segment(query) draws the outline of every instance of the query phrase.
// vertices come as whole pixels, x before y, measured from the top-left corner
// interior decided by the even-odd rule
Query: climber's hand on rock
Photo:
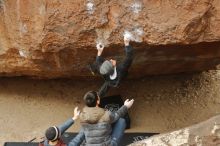
[[[125,46],[129,46],[130,40],[129,36],[125,35],[124,36],[124,42]]]
[[[104,47],[104,45],[100,43],[99,42],[96,46],[98,51],[103,51]]]
[[[99,42],[96,46],[96,47],[98,51],[98,56],[102,56],[101,55],[104,49],[104,45],[100,43]]]

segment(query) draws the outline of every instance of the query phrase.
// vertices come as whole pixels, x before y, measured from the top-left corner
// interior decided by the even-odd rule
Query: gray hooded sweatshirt
[[[124,116],[127,112],[127,108],[126,106],[122,106],[118,111],[114,113],[107,111],[106,112],[103,108],[95,107],[85,107],[80,115],[80,120],[82,128],[81,127],[81,132],[84,134],[86,143],[85,145],[88,146],[111,146],[115,145],[115,143],[112,139],[111,136],[112,128],[112,124],[120,118]]]

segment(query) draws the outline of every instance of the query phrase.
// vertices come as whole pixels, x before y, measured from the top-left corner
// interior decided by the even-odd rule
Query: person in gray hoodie
[[[85,145],[88,146],[118,146],[121,139],[124,133],[126,126],[126,124],[125,119],[121,118],[128,112],[128,110],[133,104],[134,100],[128,100],[128,99],[125,101],[123,106],[116,112],[115,113],[111,112],[99,107],[100,99],[97,92],[93,91],[90,91],[86,93],[84,97],[84,101],[86,105],[83,109],[80,115],[81,130],[80,131],[78,135],[81,139],[85,139]]]
[[[79,134],[74,138],[67,144],[65,144],[61,138],[61,137],[66,130],[73,125],[75,120],[79,117],[80,111],[79,112],[78,108],[77,106],[74,110],[74,116],[59,126],[53,126],[48,128],[45,133],[45,140],[43,142],[39,143],[39,146],[79,146],[82,142],[84,140],[82,135],[79,135]]]

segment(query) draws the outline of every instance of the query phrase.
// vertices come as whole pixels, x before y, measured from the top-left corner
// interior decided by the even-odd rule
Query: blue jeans
[[[124,118],[120,118],[120,119],[116,121],[113,127],[111,136],[112,138],[112,142],[111,142],[113,146],[118,146],[124,134],[124,133],[126,126],[126,122]]]

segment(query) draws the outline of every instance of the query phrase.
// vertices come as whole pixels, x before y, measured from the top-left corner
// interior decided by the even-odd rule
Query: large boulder
[[[208,120],[192,126],[179,130],[172,132],[154,136],[145,140],[131,144],[129,145],[132,146],[219,146],[220,144],[220,115],[213,117]]]
[[[95,47],[97,42],[101,42],[105,44],[104,56],[116,58],[120,60],[124,54],[123,49],[123,36],[124,32],[128,32],[133,35],[133,40],[132,44],[136,50],[134,63],[131,69],[131,77],[135,77],[147,75],[162,74],[197,71],[215,69],[220,62],[220,0],[214,0],[131,0],[35,0],[0,0],[0,75],[9,76],[20,76],[20,75],[41,77],[45,78],[68,77],[81,77],[92,76],[87,67],[87,65],[93,61],[96,55]]]

